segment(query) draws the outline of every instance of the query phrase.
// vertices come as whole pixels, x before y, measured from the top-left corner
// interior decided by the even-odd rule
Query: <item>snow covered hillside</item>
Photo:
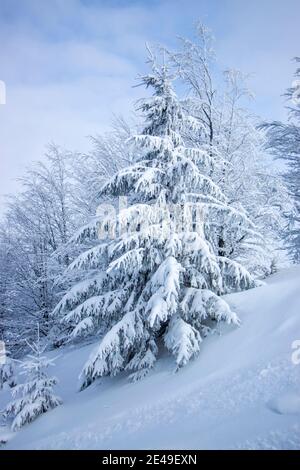
[[[133,384],[124,376],[99,380],[82,392],[78,392],[78,375],[93,345],[79,348],[72,347],[51,353],[51,357],[62,355],[57,359],[54,372],[61,381],[56,391],[63,399],[64,403],[14,434],[1,427],[0,440],[9,439],[3,449],[123,449],[137,448],[224,449],[255,448],[300,449],[300,366],[292,362],[292,343],[300,337],[300,267],[293,267],[270,277],[265,286],[226,296],[233,311],[237,312],[242,322],[241,327],[218,326],[218,334],[213,335],[204,342],[199,356],[174,375],[174,360],[164,356],[158,360],[153,371],[141,382]],[[8,392],[0,392],[0,408],[4,407],[9,398]]]

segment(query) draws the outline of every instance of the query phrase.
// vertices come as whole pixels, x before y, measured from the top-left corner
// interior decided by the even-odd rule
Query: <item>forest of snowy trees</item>
[[[45,155],[22,175],[20,193],[8,197],[6,210],[0,224],[0,339],[5,343],[8,354],[7,363],[0,367],[0,387],[6,383],[13,388],[13,397],[24,396],[8,406],[7,415],[14,415],[14,429],[60,403],[60,399],[51,394],[56,381],[39,372],[42,366],[48,367],[47,359],[40,355],[45,349],[56,349],[69,342],[97,342],[81,373],[81,388],[87,387],[97,377],[126,371],[133,381],[143,378],[153,366],[162,347],[174,356],[175,369],[182,367],[201,350],[201,344],[222,320],[237,327],[240,320],[221,295],[255,287],[279,267],[300,260],[300,102],[296,86],[287,90],[291,118],[288,123],[278,122],[263,123],[249,111],[248,101],[254,99],[247,85],[247,77],[237,70],[220,71],[216,64],[211,33],[199,23],[196,42],[181,38],[176,52],[162,48],[148,48],[147,72],[138,79],[145,90],[145,98],[137,103],[133,120],[115,118],[109,132],[90,138],[90,151],[86,154],[66,150],[52,144]],[[15,385],[12,363],[31,352],[35,354],[22,365],[29,374],[25,384]],[[274,164],[279,159],[284,162],[281,166]],[[40,336],[36,344],[37,324]]]

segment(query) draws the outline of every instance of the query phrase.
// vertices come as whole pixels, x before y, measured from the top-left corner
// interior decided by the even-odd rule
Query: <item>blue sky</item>
[[[141,0],[0,0],[0,80],[6,81],[7,103],[0,106],[0,197],[17,189],[18,185],[15,181],[29,163],[42,157],[47,143],[52,141],[72,149],[87,150],[89,146],[86,136],[98,133],[108,128],[113,113],[127,115],[142,92],[141,88],[133,88],[137,74],[145,70],[145,42],[154,43],[160,42],[171,47],[176,47],[176,35],[193,37],[193,26],[199,18],[212,29],[216,40],[216,51],[220,68],[234,67],[251,74],[250,86],[256,95],[256,100],[251,105],[253,110],[264,118],[280,119],[285,117],[281,95],[292,82],[294,69],[291,58],[300,54],[300,0],[142,0]]]

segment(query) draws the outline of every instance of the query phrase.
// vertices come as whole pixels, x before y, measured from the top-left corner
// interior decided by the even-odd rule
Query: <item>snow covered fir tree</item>
[[[14,386],[11,391],[13,399],[7,406],[4,412],[4,416],[8,419],[12,419],[11,429],[16,431],[25,425],[33,421],[42,414],[56,407],[62,403],[61,399],[54,394],[53,388],[57,383],[56,377],[49,377],[46,370],[50,366],[54,366],[54,361],[43,355],[44,351],[40,344],[39,333],[37,342],[30,345],[32,352],[21,364],[21,370],[20,375],[25,375],[25,382]]]
[[[52,314],[70,331],[70,339],[96,333],[101,341],[89,357],[82,371],[82,388],[88,386],[98,377],[117,374],[122,371],[128,371],[132,380],[143,378],[154,365],[160,348],[164,346],[175,356],[176,368],[183,366],[200,351],[202,341],[218,322],[239,325],[238,317],[220,295],[255,287],[255,281],[239,260],[252,256],[256,248],[263,251],[263,240],[243,209],[231,207],[222,191],[213,181],[211,175],[224,164],[224,159],[211,147],[187,147],[183,136],[185,129],[192,129],[199,134],[203,129],[196,119],[186,114],[175,93],[172,82],[173,78],[166,65],[159,65],[155,58],[150,57],[151,73],[142,77],[142,83],[153,90],[153,96],[142,101],[139,107],[144,116],[145,126],[142,133],[131,138],[131,143],[136,149],[136,160],[133,165],[118,172],[101,190],[100,195],[107,198],[127,197],[128,206],[119,211],[117,222],[110,216],[96,218],[73,237],[73,242],[82,242],[85,249],[72,263],[67,270],[68,276],[73,270],[80,279],[64,296]],[[236,244],[240,248],[235,252]]]

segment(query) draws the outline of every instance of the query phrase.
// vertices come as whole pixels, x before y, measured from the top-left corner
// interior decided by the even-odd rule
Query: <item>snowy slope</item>
[[[300,266],[283,271],[269,278],[265,286],[226,297],[232,308],[239,314],[242,324],[240,328],[224,327],[219,331],[220,335],[214,335],[204,341],[200,355],[177,374],[173,373],[174,361],[166,356],[159,360],[151,376],[136,384],[129,384],[125,376],[112,379],[102,379],[81,393],[77,392],[78,374],[93,346],[65,349],[57,361],[55,373],[61,381],[56,391],[65,400],[63,405],[39,418],[35,422],[10,436],[6,449],[79,449],[178,448],[182,449],[245,448],[300,448],[300,366],[292,363],[292,342],[300,338]],[[0,395],[0,408],[4,406],[8,394],[3,391]]]

